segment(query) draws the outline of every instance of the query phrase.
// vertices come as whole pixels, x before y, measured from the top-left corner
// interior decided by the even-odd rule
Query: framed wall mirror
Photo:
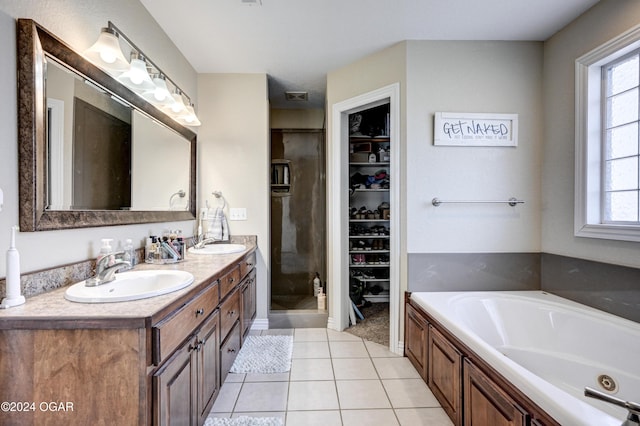
[[[40,25],[29,19],[18,19],[17,24],[18,62],[18,118],[20,225],[21,231],[34,231],[187,220],[196,219],[196,136],[194,132],[178,123],[87,60]]]

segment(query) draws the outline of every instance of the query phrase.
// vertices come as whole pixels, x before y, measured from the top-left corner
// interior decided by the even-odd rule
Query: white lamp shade
[[[84,56],[96,65],[113,74],[116,74],[125,71],[129,68],[129,64],[122,52],[119,42],[118,36],[107,28],[102,28],[101,34],[96,42],[84,52]]]
[[[173,117],[174,120],[178,120],[181,114],[183,114],[187,107],[185,106],[184,102],[180,93],[172,93],[170,98],[174,99],[172,103],[166,106],[165,111],[168,114]]]
[[[195,113],[193,106],[189,105],[185,107],[185,112],[178,117],[177,121],[185,126],[196,127],[202,125]]]
[[[151,90],[144,92],[142,95],[145,99],[155,105],[160,105],[165,106],[174,103],[174,99],[169,91],[167,87],[166,80],[161,77],[157,77],[153,79],[153,81],[155,87]]]
[[[146,63],[140,59],[132,59],[129,70],[118,77],[119,81],[124,84],[132,90],[140,93],[156,89],[155,86],[147,70]]]

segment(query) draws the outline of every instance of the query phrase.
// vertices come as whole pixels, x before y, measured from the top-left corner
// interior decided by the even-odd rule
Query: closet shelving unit
[[[380,106],[350,115],[350,123],[358,120],[354,115],[360,115],[361,127],[355,131],[352,124],[349,139],[349,173],[350,179],[349,188],[350,198],[349,221],[349,255],[350,289],[360,288],[364,299],[372,303],[389,302],[390,264],[390,211],[389,207],[390,197],[389,181],[390,171],[389,104]]]

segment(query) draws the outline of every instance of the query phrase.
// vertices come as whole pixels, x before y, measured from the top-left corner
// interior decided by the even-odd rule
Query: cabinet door
[[[484,425],[503,426],[522,426],[526,424],[528,415],[506,394],[495,384],[469,361],[465,359],[463,376],[464,380],[463,386],[464,390],[464,422],[465,426],[480,426]]]
[[[428,323],[415,308],[407,303],[405,315],[405,354],[412,363],[423,379],[427,380],[428,365],[427,358],[427,349]]]
[[[217,311],[206,320],[196,337],[197,345],[197,349],[195,353],[196,367],[197,406],[198,420],[198,424],[203,424],[209,412],[218,393],[220,385],[219,366],[219,312]]]
[[[193,342],[189,341],[180,348],[175,353],[153,377],[155,400],[156,398],[154,424],[159,425],[182,425],[189,426],[195,424],[196,389],[194,380],[195,372],[195,364],[192,360],[193,352]]]
[[[241,345],[240,326],[240,322],[237,320],[234,326],[220,347],[220,369],[221,383],[224,383],[225,379],[231,368],[240,349]]]
[[[251,323],[256,313],[256,297],[255,270],[253,270],[246,279],[243,285],[241,298],[242,312],[242,333],[244,337],[247,334],[250,328]]]
[[[436,330],[433,326],[429,325],[428,350],[428,384],[434,394],[441,404],[443,408],[456,426],[460,426],[462,422],[461,400],[462,396],[461,384],[462,364],[462,357],[459,351],[440,333]]]

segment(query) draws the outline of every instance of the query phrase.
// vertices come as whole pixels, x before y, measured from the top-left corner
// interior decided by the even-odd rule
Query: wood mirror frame
[[[64,42],[31,19],[17,19],[18,124],[19,212],[20,230],[25,232],[77,228],[191,220],[196,219],[196,134],[173,120],[83,57]],[[46,209],[47,193],[47,165],[45,72],[44,60],[45,52],[86,78],[129,103],[134,108],[176,132],[190,142],[190,169],[188,197],[190,201],[189,210],[178,211],[74,210],[52,211]]]

